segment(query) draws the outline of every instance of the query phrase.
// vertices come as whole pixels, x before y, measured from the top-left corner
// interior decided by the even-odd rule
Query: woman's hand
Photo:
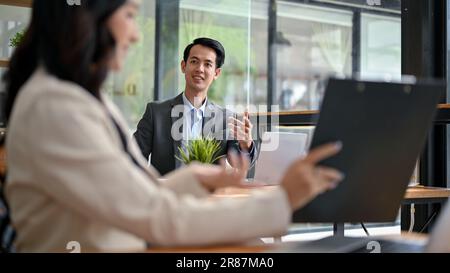
[[[243,186],[243,183],[246,177],[248,168],[250,163],[248,159],[243,155],[239,155],[234,152],[228,153],[228,158],[230,161],[230,165],[235,168],[226,167],[225,159],[222,159],[220,166],[214,165],[198,165],[194,166],[194,173],[200,182],[205,188],[211,192],[213,192],[217,189],[227,187],[238,187]]]
[[[281,186],[286,191],[292,210],[295,210],[303,206],[320,194],[327,190],[334,189],[337,185],[344,177],[342,173],[335,169],[317,165],[317,163],[336,154],[341,150],[342,144],[338,142],[336,143],[326,144],[316,148],[309,153],[305,158],[297,160],[289,167],[281,181]]]

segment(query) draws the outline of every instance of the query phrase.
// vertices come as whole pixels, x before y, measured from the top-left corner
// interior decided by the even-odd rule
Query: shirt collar
[[[191,109],[196,109],[187,98],[185,94],[185,92],[183,92],[183,97],[182,95],[184,105],[188,107],[189,111],[193,110]],[[205,113],[206,106],[207,102],[207,97],[202,105],[199,109],[200,111],[201,109],[201,113]]]

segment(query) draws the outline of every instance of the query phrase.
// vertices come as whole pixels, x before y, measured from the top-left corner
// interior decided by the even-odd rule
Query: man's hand
[[[250,120],[248,111],[245,111],[242,120],[239,120],[233,117],[229,117],[228,124],[231,131],[231,134],[233,138],[238,140],[240,147],[241,150],[245,151],[249,151],[251,148],[253,142],[252,135],[252,130],[253,126]]]

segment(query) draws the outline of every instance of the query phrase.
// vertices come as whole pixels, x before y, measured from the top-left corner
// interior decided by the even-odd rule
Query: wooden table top
[[[404,199],[416,199],[449,198],[450,196],[450,188],[446,188],[428,187],[422,186],[418,186],[408,187],[408,188],[405,194]],[[219,197],[223,198],[230,197],[234,198],[247,196],[254,190],[270,190],[275,188],[279,186],[263,186],[258,186],[239,188],[227,188],[219,190],[214,194],[215,197]]]
[[[147,253],[258,253],[279,251],[283,249],[288,249],[286,246],[297,243],[294,240],[289,242],[281,242],[265,244],[262,242],[245,243],[233,245],[211,246],[185,247],[159,247],[147,249]],[[425,244],[428,239],[428,235],[424,234],[403,232],[401,234],[381,236],[383,237],[376,237],[378,238],[386,239],[399,242],[404,242],[420,244]]]
[[[261,241],[257,240],[252,242],[233,245],[198,246],[196,247],[161,247],[151,248],[146,251],[149,253],[253,253],[270,252],[275,250],[280,247],[285,243],[265,244]],[[418,186],[408,188],[404,199],[431,198],[441,198],[450,197],[450,189],[442,188],[437,188]],[[227,188],[217,191],[214,195],[215,198],[241,198],[247,196],[254,190],[270,190],[279,186],[249,186],[251,187],[239,188]],[[386,239],[416,241],[423,241],[427,239],[427,236],[422,234],[408,233],[405,232],[400,235],[396,235],[386,236]]]
[[[262,244],[264,243],[256,244],[248,244],[244,243],[242,244],[231,245],[213,246],[209,246],[187,247],[162,247],[150,248],[145,252],[152,253],[259,253],[267,251],[274,248],[274,244]]]
[[[408,188],[405,195],[405,199],[416,199],[420,198],[422,199],[441,198],[446,198],[450,197],[450,189],[448,188],[427,187],[423,186],[414,186]]]

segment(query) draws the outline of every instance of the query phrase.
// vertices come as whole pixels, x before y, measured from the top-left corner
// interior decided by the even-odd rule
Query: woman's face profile
[[[139,0],[127,0],[125,4],[124,4],[113,13],[107,22],[107,26],[114,38],[116,43],[115,51],[110,63],[109,68],[112,70],[117,71],[121,69],[125,60],[128,51],[131,45],[135,43],[139,40],[139,30],[136,21],[136,17],[138,13],[139,9]]]

